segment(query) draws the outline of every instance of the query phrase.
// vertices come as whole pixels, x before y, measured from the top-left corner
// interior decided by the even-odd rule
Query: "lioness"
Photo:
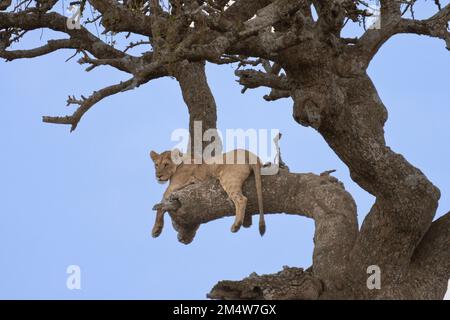
[[[150,156],[155,165],[155,172],[158,182],[163,183],[170,181],[169,185],[164,194],[163,198],[166,199],[173,192],[193,183],[204,181],[210,178],[218,179],[221,185],[235,206],[236,212],[235,220],[231,228],[231,232],[237,232],[243,224],[247,228],[251,225],[251,215],[245,215],[247,199],[242,193],[242,185],[253,170],[255,178],[260,218],[259,223],[259,231],[262,236],[265,232],[265,226],[262,195],[261,168],[261,161],[256,155],[246,150],[237,149],[215,157],[210,158],[206,163],[199,164],[195,164],[183,161],[176,165],[172,159],[172,155],[181,160],[183,156],[179,150],[170,151],[166,151],[159,154],[154,151],[150,151]],[[158,237],[162,232],[164,221],[164,210],[158,209],[154,226],[152,232],[152,237]]]

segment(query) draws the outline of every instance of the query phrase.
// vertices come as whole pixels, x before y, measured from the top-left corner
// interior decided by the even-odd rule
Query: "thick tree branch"
[[[450,20],[450,3],[438,13],[434,16],[426,20],[420,20],[402,19],[398,27],[397,33],[409,33],[421,35],[425,35],[441,39],[445,41],[447,49],[450,50],[450,33],[448,24]]]
[[[315,0],[311,1],[316,11],[318,16],[317,25],[316,23],[317,28],[323,35],[327,36],[331,34],[338,35],[340,31],[343,27],[347,11],[350,7],[351,10],[356,10],[356,6],[355,1],[351,0],[333,0],[327,1]]]
[[[226,10],[225,10],[222,17],[235,23],[241,23],[246,21],[253,17],[258,11],[271,3],[273,1],[267,0],[237,0]]]
[[[401,15],[401,6],[402,2],[398,0],[382,0],[380,1],[381,5],[380,11],[381,15],[381,19],[385,22],[395,19],[399,19]]]
[[[245,37],[257,34],[261,30],[265,28],[270,27],[288,16],[293,13],[297,12],[297,14],[301,16],[301,14],[298,10],[302,8],[302,1],[294,0],[277,0],[272,3],[258,11],[256,17],[247,21],[244,23],[245,29],[239,33],[241,37]]]
[[[133,78],[125,82],[110,86],[95,92],[88,98],[83,98],[79,100],[72,98],[68,100],[68,104],[75,104],[79,105],[78,109],[70,116],[60,117],[43,117],[44,122],[63,124],[67,124],[71,125],[71,131],[75,130],[83,115],[94,105],[105,97],[127,90],[134,88],[153,79],[167,75],[167,70],[160,64],[156,62],[151,62],[152,58],[151,53],[138,58],[129,55],[106,44],[84,28],[71,30],[66,28],[66,18],[54,12],[48,13],[28,13],[21,12],[17,13],[0,13],[0,29],[17,28],[24,30],[34,30],[40,28],[49,28],[56,31],[67,33],[71,39],[50,40],[46,45],[34,49],[9,51],[3,49],[10,45],[9,40],[2,38],[0,44],[0,56],[10,60],[21,58],[30,58],[46,54],[61,49],[71,48],[80,51],[87,51],[98,59],[92,59],[85,53],[84,57],[79,60],[80,63],[86,63],[90,64],[86,71],[92,70],[95,67],[101,65],[110,65],[122,71],[133,74]]]
[[[285,267],[283,270],[275,274],[260,276],[254,273],[248,277],[240,281],[221,281],[215,285],[207,297],[212,299],[235,300],[233,299],[260,300],[277,300],[281,299],[310,300],[314,300],[318,299],[323,290],[323,283],[309,271],[305,271],[300,268],[291,268]]]
[[[198,43],[193,40],[199,38],[196,32],[179,44],[176,50],[176,56],[181,59],[187,59],[197,61],[206,60],[216,63],[221,63],[220,57],[224,54],[240,54],[248,56],[258,56],[270,59],[277,55],[277,52],[300,42],[310,39],[312,35],[309,29],[303,27],[308,23],[302,13],[303,5],[303,1],[284,0],[277,0],[259,10],[255,17],[244,22],[239,28],[231,27],[227,30],[223,32],[218,32],[214,30],[209,30],[201,35],[202,42]],[[279,22],[286,20],[288,18],[293,21],[293,26],[284,32],[279,32],[275,33],[271,32],[271,27]]]
[[[29,31],[41,28],[47,28],[68,34],[72,40],[80,45],[80,49],[90,52],[93,55],[98,58],[105,59],[112,58],[123,59],[123,63],[115,65],[119,70],[131,73],[134,71],[135,64],[131,62],[140,61],[140,58],[136,58],[124,53],[123,52],[108,45],[93,35],[85,28],[71,30],[66,28],[66,17],[54,12],[46,13],[28,13],[20,12],[18,13],[0,13],[0,29],[16,28]]]
[[[313,273],[325,282],[325,286],[332,286],[332,282],[340,282],[338,270],[342,268],[354,243],[357,233],[356,206],[350,194],[345,191],[342,184],[335,178],[328,175],[300,174],[289,173],[285,170],[281,170],[277,175],[263,176],[263,194],[265,213],[282,213],[300,215],[314,219],[316,228],[314,237],[315,245],[313,260]],[[169,201],[164,202],[162,207],[169,211],[175,228],[178,232],[178,240],[184,243],[191,243],[200,224],[234,214],[234,207],[217,181],[209,181],[201,184],[194,184],[172,194]],[[243,192],[248,199],[247,208],[247,214],[256,214],[258,210],[254,180],[250,178],[244,183]]]
[[[102,24],[108,31],[121,32],[131,32],[152,37],[152,16],[148,16],[138,11],[133,11],[126,7],[119,5],[117,1],[109,0],[89,0],[93,7],[99,11],[102,15]]]
[[[380,29],[368,29],[358,42],[359,43],[354,47],[366,67],[383,44],[396,34],[406,33],[411,34],[426,35],[432,37],[439,38],[446,41],[446,46],[450,51],[450,33],[448,29],[448,23],[450,19],[450,3],[432,17],[424,20],[404,19],[400,17],[397,10],[394,11],[394,14],[382,17]]]

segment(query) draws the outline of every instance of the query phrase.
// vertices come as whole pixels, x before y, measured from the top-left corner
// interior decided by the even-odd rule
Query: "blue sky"
[[[179,243],[167,216],[164,233],[157,239],[151,238],[150,233],[154,218],[153,205],[159,201],[165,187],[155,182],[153,167],[148,154],[151,149],[164,150],[173,146],[170,136],[173,130],[187,127],[187,111],[176,82],[168,78],[158,80],[134,90],[106,99],[89,111],[74,133],[69,133],[69,127],[41,123],[42,115],[70,114],[74,107],[65,108],[67,95],[86,94],[129,77],[110,68],[99,68],[87,74],[74,60],[64,62],[72,53],[67,50],[44,57],[0,64],[0,182],[0,298],[46,298],[69,299],[86,298],[201,299],[217,281],[224,279],[240,279],[255,271],[259,274],[277,272],[283,265],[310,267],[313,246],[313,221],[304,218],[281,215],[267,216],[267,234],[261,239],[256,228],[245,229],[236,234],[228,232],[233,218],[226,218],[201,226],[194,242],[187,246]],[[450,55],[442,41],[416,36],[396,36],[385,45],[371,64],[369,72],[389,112],[386,128],[386,138],[389,145],[423,171],[442,192],[437,217],[450,210],[450,111],[449,100]],[[207,65],[207,76],[218,106],[219,128],[278,128],[283,134],[281,145],[284,160],[293,171],[318,173],[330,169],[337,169],[335,176],[342,180],[357,202],[359,221],[363,219],[375,199],[351,181],[348,170],[316,132],[312,129],[301,127],[292,119],[292,103],[289,99],[268,103],[261,98],[268,90],[250,90],[242,96],[231,66]],[[81,290],[67,290],[66,284],[68,265],[79,265],[81,269]],[[40,32],[35,32],[26,39],[25,45],[31,47],[39,42]],[[45,31],[41,40],[47,40],[51,34]]]

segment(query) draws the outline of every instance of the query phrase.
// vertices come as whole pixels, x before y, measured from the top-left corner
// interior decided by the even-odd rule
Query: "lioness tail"
[[[255,178],[255,181],[257,196],[259,211],[259,231],[261,236],[263,236],[266,230],[264,215],[263,202],[262,189],[261,168],[261,164],[259,160],[258,159],[257,164],[253,165],[252,166]]]

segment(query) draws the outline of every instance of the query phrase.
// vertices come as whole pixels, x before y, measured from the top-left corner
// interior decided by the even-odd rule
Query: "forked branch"
[[[44,116],[42,121],[47,123],[62,124],[66,124],[71,126],[71,132],[75,130],[79,122],[85,113],[94,105],[103,99],[109,96],[125,91],[133,89],[139,85],[136,78],[133,78],[127,81],[114,85],[107,87],[95,92],[90,96],[86,98],[77,99],[74,97],[69,97],[67,101],[67,105],[74,104],[79,106],[75,112],[70,116],[57,117],[49,116]]]

